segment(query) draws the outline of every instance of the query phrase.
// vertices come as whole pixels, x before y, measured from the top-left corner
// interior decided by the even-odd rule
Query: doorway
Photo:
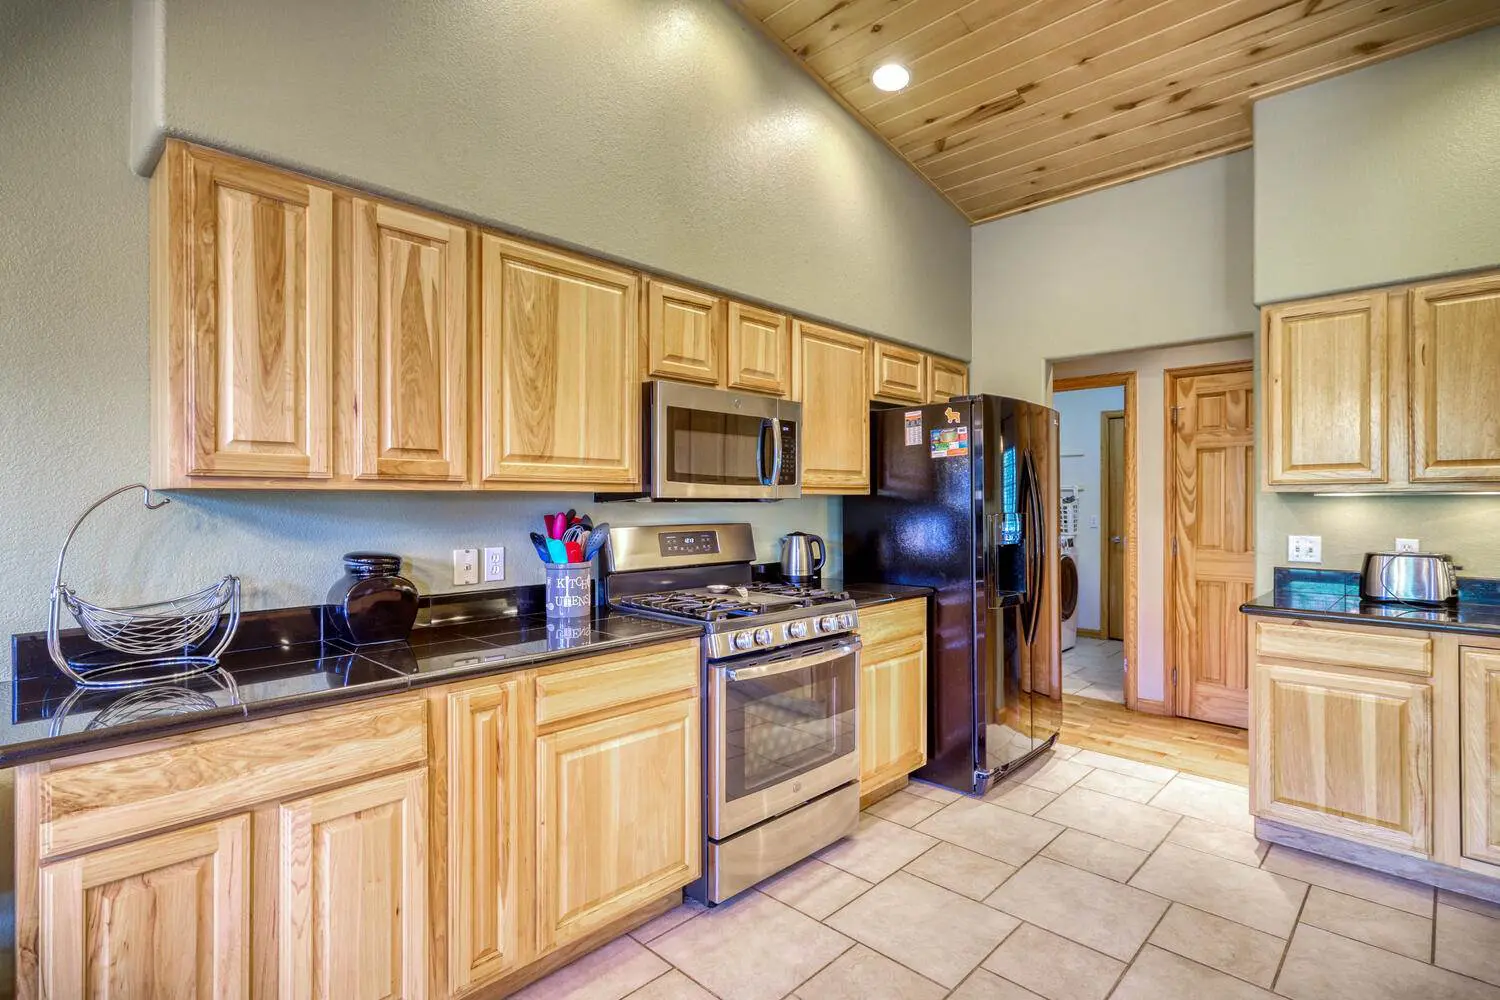
[[[1054,379],[1052,405],[1060,413],[1060,477],[1063,509],[1060,549],[1063,559],[1073,559],[1078,573],[1077,599],[1071,624],[1064,601],[1065,650],[1062,657],[1064,694],[1137,708],[1136,649],[1135,545],[1136,377],[1134,371]],[[1119,584],[1110,585],[1114,573]]]
[[[1255,573],[1254,516],[1255,490],[1253,375],[1249,361],[1169,370],[1164,372],[1167,407],[1166,448],[1166,663],[1175,715],[1242,728],[1248,727],[1247,623],[1238,606],[1252,597]]]

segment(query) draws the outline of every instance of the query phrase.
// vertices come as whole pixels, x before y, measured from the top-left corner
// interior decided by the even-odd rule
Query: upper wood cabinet
[[[1320,484],[1336,488],[1341,484],[1380,483],[1386,481],[1386,428],[1388,341],[1385,292],[1377,292],[1267,308],[1264,313],[1262,350],[1266,484]]]
[[[646,362],[647,376],[721,386],[724,382],[725,325],[726,303],[717,296],[652,278],[646,280]]]
[[[968,394],[968,368],[964,364],[944,358],[932,356],[929,361],[929,387],[928,402],[947,402],[951,397]]]
[[[786,315],[730,300],[727,310],[728,344],[727,387],[786,397],[790,393],[792,360],[790,321]]]
[[[480,366],[484,482],[514,489],[555,490],[634,487],[639,483],[640,382],[636,376],[638,278],[633,272],[486,233],[482,237]]]
[[[1493,275],[1417,286],[1411,291],[1411,338],[1409,347],[1411,435],[1411,480],[1431,482],[1500,480],[1500,275]]]
[[[871,357],[873,398],[888,402],[923,404],[928,400],[928,359],[922,352],[877,340],[872,342]]]
[[[153,178],[151,197],[151,275],[153,431],[152,480],[157,487],[192,485],[192,477],[315,479],[331,477],[331,402],[333,190],[285,173],[174,141],[169,142]]]
[[[83,1000],[113,1000],[117,998],[194,997],[233,1000],[250,997],[251,945],[249,882],[251,840],[249,815],[237,814],[211,822],[104,848],[44,866],[40,873],[39,976],[42,996]]]
[[[468,231],[456,223],[362,198],[339,199],[337,252],[339,396],[347,393],[349,404],[338,409],[353,424],[348,437],[347,472],[358,478],[464,483],[468,473]]]
[[[801,432],[803,492],[854,494],[869,492],[869,458],[870,342],[867,338],[799,320],[793,323],[793,398],[802,403],[803,426]]]
[[[1462,855],[1470,859],[1500,865],[1500,750],[1500,660],[1500,649],[1460,648],[1460,689],[1462,794]]]

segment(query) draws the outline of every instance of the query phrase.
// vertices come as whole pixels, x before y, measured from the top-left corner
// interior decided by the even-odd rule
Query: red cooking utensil
[[[564,542],[568,563],[580,563],[584,561],[582,545],[575,541]]]
[[[548,515],[544,515],[544,522],[546,526],[549,538],[561,540],[567,527],[567,515],[563,511]]]

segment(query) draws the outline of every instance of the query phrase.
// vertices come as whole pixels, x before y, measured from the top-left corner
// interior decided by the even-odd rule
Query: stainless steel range
[[[856,727],[860,645],[856,607],[848,595],[812,588],[752,582],[753,538],[748,523],[619,527],[611,530],[603,588],[612,607],[669,620],[702,622],[705,627],[705,851],[702,877],[687,893],[712,904],[727,899],[852,832],[858,823],[859,803]]]

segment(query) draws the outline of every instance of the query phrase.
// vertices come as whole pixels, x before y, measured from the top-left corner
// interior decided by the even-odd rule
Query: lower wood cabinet
[[[868,608],[860,612],[862,640],[858,736],[862,793],[877,790],[906,776],[926,763],[927,683],[927,626],[926,599],[919,599]]]
[[[1462,822],[1462,855],[1468,859],[1500,865],[1500,649],[1466,648],[1460,650],[1460,691]]]
[[[114,1000],[120,998],[207,998],[222,1000],[250,997],[250,816],[240,813],[208,823],[143,838],[42,866],[39,879],[40,921],[37,953],[42,995],[61,1000]],[[23,969],[22,996],[28,986]]]

